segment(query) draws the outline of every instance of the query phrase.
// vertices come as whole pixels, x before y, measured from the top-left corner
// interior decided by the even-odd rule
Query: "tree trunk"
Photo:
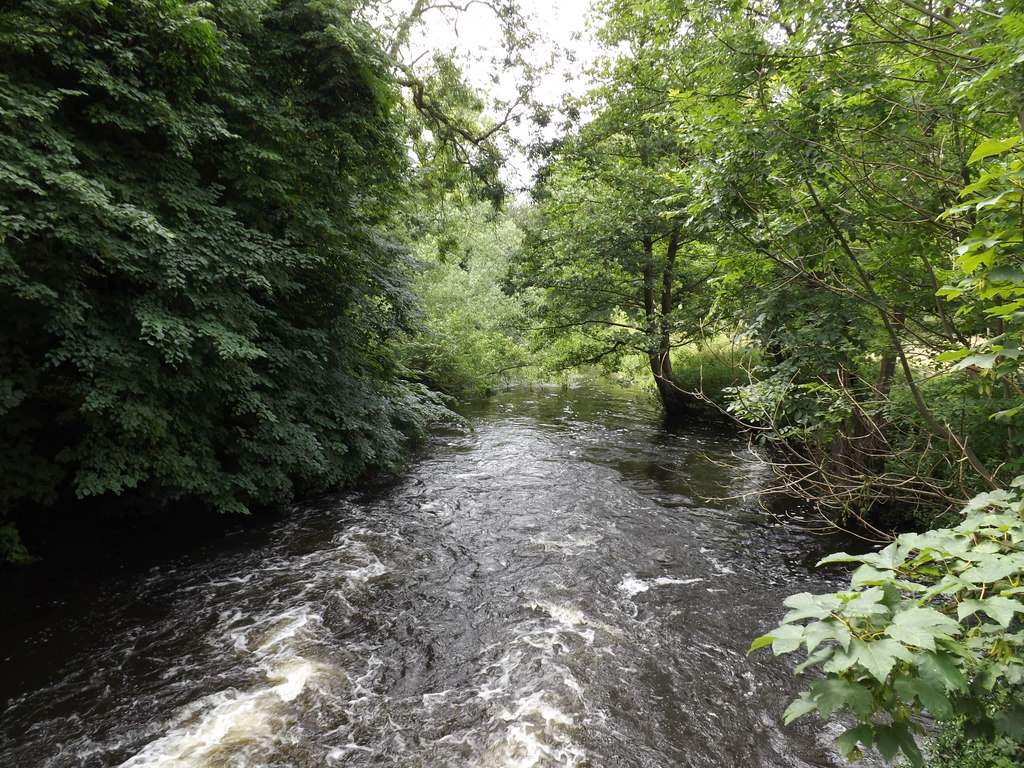
[[[669,235],[664,266],[661,271],[660,295],[656,295],[653,239],[644,237],[643,243],[646,259],[643,275],[644,279],[644,303],[647,325],[649,365],[662,403],[668,415],[676,415],[689,405],[689,399],[675,386],[671,358],[671,333],[670,316],[674,306],[673,286],[674,280],[674,270],[679,248],[679,229],[673,229]]]

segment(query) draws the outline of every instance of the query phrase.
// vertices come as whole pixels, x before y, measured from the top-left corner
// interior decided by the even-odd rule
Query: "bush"
[[[889,760],[901,752],[917,768],[925,763],[913,735],[924,731],[918,716],[925,712],[941,723],[953,723],[966,736],[1023,758],[1024,727],[1024,626],[1022,622],[1024,585],[1024,478],[1017,478],[1014,491],[995,491],[977,496],[964,508],[962,521],[956,527],[902,535],[880,551],[856,557],[842,553],[825,558],[821,563],[858,562],[848,590],[826,595],[798,594],[786,599],[789,610],[778,627],[753,642],[751,651],[769,644],[777,655],[805,649],[807,658],[796,670],[819,669],[825,676],[811,684],[784,714],[787,722],[817,710],[825,720],[839,713],[853,716],[855,724],[836,740],[840,751],[851,760],[873,745]]]
[[[731,391],[750,382],[750,371],[757,365],[758,353],[750,346],[722,337],[696,345],[687,346],[675,351],[672,357],[675,385],[688,392],[698,393],[716,407],[723,408],[727,406]]]
[[[186,499],[223,511],[244,511],[252,504],[284,501],[349,480],[368,466],[397,463],[404,432],[422,424],[410,405],[417,397],[402,381],[392,342],[409,321],[408,266],[402,251],[384,237],[406,162],[392,114],[397,99],[382,56],[341,5],[304,0],[199,4],[178,0],[26,0],[0,9],[0,363],[0,507],[23,515],[59,499],[135,494],[144,505]]]

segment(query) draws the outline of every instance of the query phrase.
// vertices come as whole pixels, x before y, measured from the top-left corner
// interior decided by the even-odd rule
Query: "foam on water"
[[[248,689],[229,688],[206,695],[179,708],[164,721],[152,727],[155,738],[120,766],[124,768],[205,768],[230,758],[247,761],[246,755],[268,749],[285,740],[301,711],[295,701],[312,687],[341,682],[355,689],[356,696],[366,694],[359,680],[351,680],[345,670],[321,660],[329,634],[324,625],[321,596],[332,593],[344,606],[357,591],[389,570],[359,539],[359,528],[341,533],[333,550],[323,550],[292,558],[281,558],[262,564],[260,577],[278,579],[282,599],[287,589],[293,598],[277,608],[275,599],[267,606],[248,611],[235,607],[219,611],[216,630],[208,641],[233,650],[236,658],[243,662],[255,683]],[[251,577],[219,579],[204,585],[205,590],[229,589],[249,583]]]
[[[553,701],[555,697],[547,691],[542,690],[516,700],[513,708],[506,709],[497,717],[507,725],[488,746],[473,764],[482,768],[532,768],[551,765],[564,766],[568,768],[584,765],[586,761],[586,751],[573,742],[573,734],[578,728],[576,719]]]
[[[309,627],[318,623],[319,616],[302,609],[295,609],[282,615],[267,619],[231,633],[235,650],[251,653],[253,665],[262,671],[268,684],[245,691],[229,689],[209,695],[180,709],[162,727],[165,733],[122,764],[120,768],[202,768],[211,764],[217,756],[273,743],[287,727],[292,718],[287,705],[298,697],[312,681],[331,671],[325,664],[305,657],[298,650],[309,635]]]
[[[216,755],[241,746],[269,740],[273,732],[268,699],[280,700],[269,690],[245,694],[224,692],[207,697],[201,702],[206,711],[199,719],[169,733],[148,745],[138,754],[121,764],[121,768],[186,768],[206,766]]]
[[[545,552],[568,552],[588,550],[593,548],[604,538],[596,533],[583,533],[581,534],[570,534],[563,537],[555,538],[547,534],[541,534],[531,537],[531,542],[542,547]]]
[[[735,575],[736,571],[715,557],[712,550],[708,548],[702,547],[700,550],[701,553],[707,556],[708,560],[714,567],[717,575]]]
[[[651,579],[639,579],[634,576],[630,575],[623,578],[617,585],[617,590],[624,593],[629,597],[633,597],[638,594],[649,591],[652,587],[670,585],[689,585],[702,582],[705,579],[698,577],[681,579],[669,577],[659,577]]]

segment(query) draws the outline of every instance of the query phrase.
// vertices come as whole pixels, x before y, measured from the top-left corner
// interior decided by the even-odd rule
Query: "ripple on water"
[[[745,494],[765,478],[737,468],[736,443],[707,431],[664,433],[655,412],[619,395],[572,390],[508,396],[492,406],[506,416],[482,415],[474,432],[442,439],[393,485],[298,512],[255,549],[147,573],[121,593],[111,590],[89,606],[67,606],[76,641],[55,658],[49,682],[10,701],[1,726],[0,765],[90,768],[308,768],[394,765],[403,768],[714,768],[737,765],[765,768],[837,768],[845,764],[829,745],[834,733],[809,723],[783,729],[777,719],[797,687],[786,664],[767,656],[745,657],[750,640],[778,619],[781,598],[788,592],[829,587],[793,554],[806,546],[801,534],[765,522],[752,504],[708,501],[708,496]]]

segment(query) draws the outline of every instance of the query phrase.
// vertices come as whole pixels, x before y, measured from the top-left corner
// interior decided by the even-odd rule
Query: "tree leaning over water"
[[[0,334],[0,507],[14,517],[62,499],[129,494],[145,505],[185,499],[227,512],[333,487],[370,467],[397,463],[404,434],[421,427],[421,397],[403,383],[390,340],[410,325],[411,298],[404,252],[385,235],[407,167],[395,120],[396,92],[382,55],[343,4],[310,0],[193,4],[178,0],[27,0],[0,11]]]
[[[539,215],[520,283],[539,290],[534,325],[548,348],[564,350],[566,364],[602,362],[613,368],[628,354],[648,357],[664,401],[671,403],[677,380],[672,351],[713,338],[740,340],[759,352],[748,379],[717,403],[772,449],[782,486],[822,503],[834,517],[870,519],[882,509],[926,516],[958,507],[978,491],[1005,483],[1023,466],[1015,381],[1003,376],[996,387],[976,356],[952,371],[943,355],[967,348],[974,337],[996,338],[1013,318],[973,307],[967,292],[942,289],[959,278],[950,255],[974,225],[970,218],[944,216],[973,176],[968,159],[980,141],[1016,133],[1016,103],[1006,75],[991,74],[1015,15],[968,5],[937,14],[899,0],[799,3],[646,3],[612,0],[599,6],[605,15],[599,34],[606,56],[593,70],[598,85],[577,106],[584,118],[555,143],[539,187]],[[990,98],[967,86],[982,80],[995,90]]]
[[[1021,454],[1013,427],[986,422],[1009,393],[979,393],[968,372],[951,372],[933,364],[934,357],[988,331],[988,323],[938,294],[954,276],[949,255],[971,224],[942,216],[971,176],[967,161],[974,147],[987,136],[1015,129],[1000,100],[969,99],[962,87],[993,64],[984,47],[996,38],[994,18],[969,6],[936,15],[899,0],[871,2],[714,6],[688,17],[687,47],[697,46],[704,54],[675,96],[678,126],[696,161],[676,172],[680,210],[699,229],[717,234],[726,281],[721,288],[748,296],[733,320],[767,352],[753,384],[736,391],[731,409],[785,454],[813,498],[823,498],[844,513],[868,513],[878,502],[907,507],[959,505],[976,491],[1009,479]]]

